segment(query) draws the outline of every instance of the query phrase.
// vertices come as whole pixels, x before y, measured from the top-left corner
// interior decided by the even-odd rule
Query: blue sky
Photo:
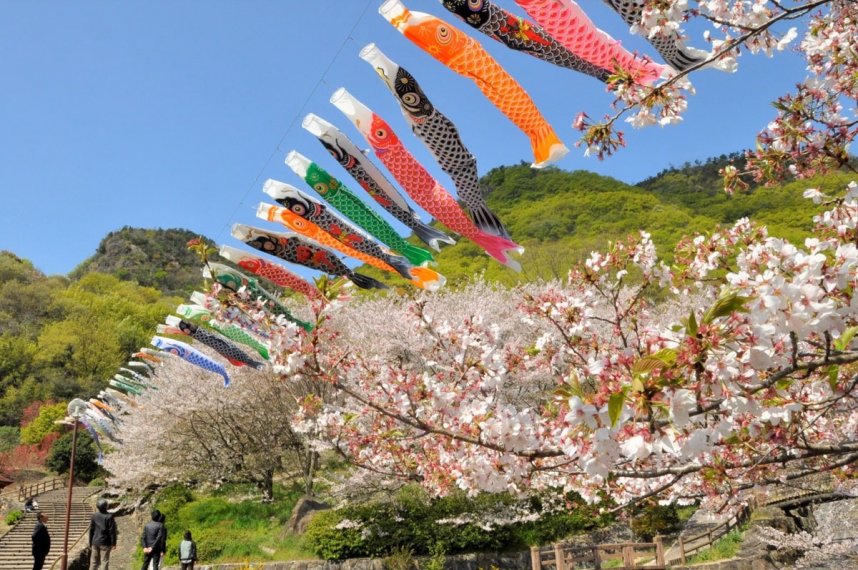
[[[349,184],[350,180],[299,123],[310,110],[338,126],[362,146],[364,141],[327,99],[337,87],[344,86],[390,122],[415,155],[449,188],[453,187],[418,141],[409,135],[395,101],[369,66],[356,55],[368,42],[375,42],[389,57],[413,73],[435,105],[456,122],[467,145],[478,158],[481,175],[494,166],[531,160],[528,139],[483,98],[475,86],[420,51],[376,13],[381,0],[187,0],[182,2],[89,0],[4,0],[0,5],[0,191],[0,248],[15,252],[49,274],[66,273],[92,254],[105,234],[126,225],[138,227],[187,228],[227,244],[241,246],[228,235],[232,222],[266,225],[253,216],[265,178],[276,178],[307,190],[282,162],[288,150],[297,149]],[[772,59],[743,55],[736,75],[706,70],[691,77],[697,90],[682,125],[636,131],[626,127],[628,148],[602,163],[575,149],[557,166],[567,170],[587,169],[633,183],[670,166],[752,146],[756,133],[774,116],[770,101],[806,75],[799,57],[791,53]],[[530,94],[562,139],[571,147],[578,135],[569,125],[580,110],[597,118],[609,111],[610,97],[598,81],[509,50],[477,33],[473,33]],[[642,39],[630,35],[619,17],[598,0],[578,0],[594,21],[630,49],[655,54]],[[453,19],[435,0],[404,0],[409,8]],[[511,0],[496,0],[502,7],[521,13]]]

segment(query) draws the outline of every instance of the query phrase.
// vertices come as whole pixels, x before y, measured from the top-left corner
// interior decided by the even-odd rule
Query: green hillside
[[[51,400],[66,401],[73,397],[89,397],[102,388],[133,351],[148,343],[156,324],[180,302],[181,298],[164,296],[160,291],[100,273],[86,273],[75,282],[59,276],[48,277],[33,268],[32,264],[8,252],[0,252],[0,425],[17,425],[25,408],[34,402]]]
[[[524,163],[492,169],[482,179],[488,204],[501,218],[515,241],[527,248],[520,260],[524,271],[516,273],[491,259],[477,246],[466,240],[445,249],[437,256],[437,269],[454,285],[481,273],[491,280],[509,284],[532,280],[564,277],[571,265],[607,243],[644,230],[650,232],[661,256],[669,263],[672,248],[682,236],[697,232],[711,231],[718,225],[729,225],[744,216],[768,226],[771,234],[798,242],[808,236],[812,226],[811,214],[816,207],[801,195],[808,187],[818,187],[834,192],[841,191],[850,178],[845,174],[833,174],[816,179],[791,182],[779,187],[754,187],[745,193],[730,196],[724,192],[718,170],[735,159],[738,155],[725,155],[708,161],[666,170],[636,185],[630,185],[609,177],[583,171],[568,172],[553,168],[537,170]],[[396,276],[363,266],[361,271],[395,286],[403,284]]]

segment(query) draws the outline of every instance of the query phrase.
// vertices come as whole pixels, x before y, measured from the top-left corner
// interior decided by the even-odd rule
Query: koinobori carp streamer
[[[323,198],[357,226],[396,252],[405,257],[412,265],[421,266],[433,261],[432,253],[407,242],[380,216],[370,208],[337,179],[317,164],[298,152],[292,151],[286,156],[286,164]],[[292,203],[288,198],[285,202],[269,192],[266,185],[266,192],[282,205],[290,207]],[[300,200],[295,204],[301,208]]]
[[[187,320],[174,316],[166,316],[166,324],[177,329],[182,333],[213,349],[235,366],[242,366],[247,365],[260,370],[264,365],[260,362],[255,360],[228,339],[214,332],[205,329]]]
[[[334,93],[331,100],[353,123],[369,142],[382,162],[399,182],[406,191],[419,205],[447,227],[481,246],[487,253],[502,263],[516,270],[521,270],[518,262],[508,256],[508,252],[523,250],[520,246],[508,239],[483,232],[471,221],[456,201],[426,170],[403,145],[389,125],[344,89],[341,88]]]
[[[386,0],[379,9],[380,13],[406,37],[453,71],[473,80],[477,86],[492,103],[529,137],[535,160],[534,167],[543,167],[560,159],[568,153],[568,148],[562,143],[526,92],[477,41],[441,19],[426,13],[409,11],[400,0]]]
[[[263,359],[269,360],[269,351],[267,346],[262,343],[238,325],[232,324],[223,324],[213,319],[212,311],[202,306],[193,304],[190,305],[182,304],[176,307],[176,313],[186,320],[190,320],[196,324],[201,324],[208,327],[233,341],[243,344],[255,350]],[[221,253],[221,257],[226,257]]]
[[[412,230],[417,237],[438,252],[442,243],[455,244],[455,240],[441,231],[422,222],[418,214],[414,212],[401,194],[377,167],[349,138],[330,123],[315,114],[309,113],[302,122],[303,128],[315,136],[331,155],[371,197],[397,220]]]
[[[260,257],[232,247],[224,245],[219,249],[219,254],[226,259],[234,263],[243,269],[265,278],[279,286],[299,292],[309,299],[314,300],[324,300],[318,289],[312,284],[286,269],[279,264],[268,261]]]
[[[256,279],[251,278],[228,266],[216,263],[210,263],[204,269],[203,273],[206,278],[212,278],[231,291],[237,292],[243,287],[248,291],[253,299],[263,301],[267,309],[275,315],[283,317],[310,332],[314,327],[310,324],[302,321],[292,316],[291,312],[285,307],[280,300],[261,286]]]
[[[601,67],[613,74],[619,68],[630,74],[637,83],[649,85],[667,73],[668,67],[637,56],[623,48],[620,42],[594,25],[585,12],[572,0],[515,0],[546,32],[571,51],[583,59]]]
[[[409,123],[415,136],[425,144],[442,168],[453,180],[459,198],[464,204],[474,223],[481,231],[506,238],[510,237],[499,218],[491,211],[486,203],[480,186],[476,159],[464,145],[454,124],[432,104],[412,75],[406,70],[385,56],[375,44],[369,44],[360,53],[360,57],[372,65],[389,89],[397,99],[404,116]]]
[[[333,233],[289,209],[260,202],[257,212],[257,217],[270,221],[278,221],[288,228],[305,236],[324,246],[332,248],[379,269],[400,275],[418,287],[432,291],[439,289],[447,281],[444,277],[433,270],[423,267],[414,267],[404,258],[384,251],[361,232],[350,231],[337,226],[336,230],[341,230]],[[376,256],[367,251],[379,251]]]
[[[235,224],[232,229],[232,235],[244,243],[260,251],[279,258],[288,262],[300,265],[332,275],[346,277],[357,286],[364,289],[387,289],[386,285],[368,276],[355,272],[339,259],[335,253],[310,239],[294,232],[277,232],[240,224]]]
[[[682,71],[707,59],[710,54],[705,51],[684,45],[683,41],[673,33],[660,33],[652,37],[646,36],[647,40],[657,51],[666,63],[678,71]],[[641,23],[644,6],[643,2],[624,0],[603,0],[614,9],[629,26],[635,26]]]
[[[504,44],[511,49],[522,52],[557,66],[567,68],[593,77],[606,83],[611,73],[607,70],[583,59],[561,44],[537,24],[514,15],[488,0],[440,0],[443,6],[467,24],[484,34]]]
[[[224,386],[229,386],[230,379],[225,367],[187,344],[180,341],[159,336],[154,336],[151,341],[152,345],[161,350],[177,356],[186,361],[205,370],[218,374],[224,379]]]

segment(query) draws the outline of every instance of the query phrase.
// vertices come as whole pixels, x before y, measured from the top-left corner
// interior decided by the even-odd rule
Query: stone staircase
[[[33,560],[31,552],[32,544],[32,532],[36,522],[36,513],[28,513],[4,536],[0,537],[0,570],[28,570],[32,568]],[[49,516],[47,525],[51,538],[51,549],[46,559],[44,569],[50,569],[55,562],[58,569],[63,547],[67,489],[57,489],[40,494],[36,498],[39,505],[39,510]],[[69,550],[88,530],[90,518],[94,510],[86,500],[101,490],[96,487],[74,487],[69,528]]]

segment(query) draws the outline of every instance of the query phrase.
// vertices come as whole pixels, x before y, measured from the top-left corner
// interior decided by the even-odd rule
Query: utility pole
[[[72,499],[73,501],[74,472],[76,453],[77,436],[79,420],[87,404],[79,399],[73,399],[68,406],[68,412],[73,425],[73,436],[70,456],[69,473],[66,507],[64,535],[63,550],[61,561],[61,570],[67,570],[68,566],[68,547]]]
[[[61,566],[61,570],[67,570],[68,564],[68,552],[69,532],[72,500],[73,496],[74,478],[74,471],[78,422],[75,416],[73,427],[73,437],[70,457],[69,476],[65,520],[63,551]]]

